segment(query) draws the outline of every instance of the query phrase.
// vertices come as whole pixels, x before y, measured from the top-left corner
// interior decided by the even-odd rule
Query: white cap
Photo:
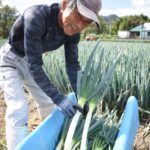
[[[77,7],[80,14],[85,17],[91,19],[89,20],[94,20],[92,21],[96,22],[96,23],[99,27],[100,25],[98,17],[99,11],[101,10],[102,6],[101,0],[77,0]]]

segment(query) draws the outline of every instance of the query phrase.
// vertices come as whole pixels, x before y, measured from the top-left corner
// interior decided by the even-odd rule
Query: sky
[[[115,14],[121,17],[121,16],[132,15],[136,15],[143,14],[150,17],[150,0],[102,0],[102,5],[103,3],[102,9],[99,14],[104,16],[112,14]],[[27,8],[30,6],[38,4],[50,4],[56,2],[60,2],[60,0],[3,0],[3,5],[8,4],[10,6],[15,6],[20,13],[21,13]]]

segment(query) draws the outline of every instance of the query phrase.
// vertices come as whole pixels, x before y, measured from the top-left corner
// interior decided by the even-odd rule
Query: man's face
[[[79,13],[77,8],[75,8],[72,10],[71,10],[67,8],[63,11],[62,16],[62,22],[64,31],[66,34],[71,36],[72,35],[78,33],[88,26],[92,21],[87,18],[84,17]]]

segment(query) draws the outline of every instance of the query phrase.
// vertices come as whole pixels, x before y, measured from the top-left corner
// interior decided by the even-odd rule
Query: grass
[[[0,150],[6,150],[7,149],[6,146],[5,133],[4,135],[5,131],[5,128],[2,128],[1,126],[0,131],[0,137],[1,135],[0,142]]]
[[[6,39],[0,39],[0,46],[2,46],[6,41]]]

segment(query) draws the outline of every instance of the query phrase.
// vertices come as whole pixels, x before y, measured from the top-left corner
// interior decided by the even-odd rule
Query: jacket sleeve
[[[42,53],[43,49],[42,44],[42,38],[46,31],[46,16],[43,11],[39,10],[41,9],[34,10],[30,9],[24,13],[24,45],[25,51],[29,65],[29,70],[35,81],[39,86],[48,96],[52,98],[53,102],[58,105],[64,97],[64,95],[59,92],[56,88],[50,81],[46,75],[42,67],[43,63],[42,58]]]
[[[76,90],[77,86],[77,73],[79,69],[80,71],[80,65],[78,59],[78,45],[80,38],[80,34],[75,34],[77,35],[74,35],[68,38],[68,39],[65,44],[65,51],[66,67],[67,72],[72,88],[75,93],[76,93],[77,89]]]

